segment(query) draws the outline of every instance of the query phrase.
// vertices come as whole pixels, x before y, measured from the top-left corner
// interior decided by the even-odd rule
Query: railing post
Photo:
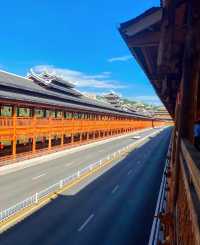
[[[48,141],[48,150],[51,150],[51,134],[49,132]]]
[[[33,138],[32,145],[32,149],[33,155],[36,151],[36,134],[35,136],[36,128],[36,116],[34,108],[32,109],[33,117]]]
[[[51,148],[51,132],[50,134],[51,126],[51,117],[49,114],[49,120],[48,118],[49,124],[49,129],[48,127],[49,132],[48,137],[48,149],[50,152]]]
[[[64,111],[62,111],[62,120],[61,118],[62,122],[61,124],[63,125],[61,125],[62,129],[61,136],[61,147],[65,146],[64,145]]]
[[[12,154],[14,161],[16,158],[16,124],[17,116],[16,109],[17,109],[15,105],[13,107],[13,132],[12,147]]]
[[[64,188],[63,187],[63,180],[60,180],[59,185],[60,189]]]
[[[82,143],[83,135],[82,131],[81,133],[80,131],[80,143]]]
[[[36,192],[35,195],[35,202],[37,205],[38,201],[38,192]]]
[[[74,134],[72,132],[71,137],[71,143],[73,146],[74,140]]]

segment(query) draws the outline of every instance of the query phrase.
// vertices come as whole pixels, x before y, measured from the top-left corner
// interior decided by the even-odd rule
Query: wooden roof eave
[[[156,7],[154,11],[150,11],[150,15],[146,15],[142,18],[139,18],[139,21],[135,23],[133,19],[133,23],[130,24],[130,26],[126,25],[125,29],[123,24],[121,24],[121,26],[119,30],[123,38],[131,52],[144,71],[148,78],[153,82],[151,78],[156,75],[156,66],[155,68],[156,61],[156,57],[151,57],[150,51],[151,53],[151,48],[157,49],[159,45],[160,38],[160,34],[159,27],[162,17],[162,8],[157,8]],[[147,49],[150,48],[149,50]]]
[[[166,69],[166,65],[165,61],[162,66],[159,59],[163,59],[161,53],[161,48],[166,55],[166,48],[164,48],[164,45],[162,46],[161,40],[167,41],[163,37],[162,31],[163,19],[159,19],[159,21],[154,25],[160,25],[161,32],[158,27],[153,32],[153,26],[145,26],[145,29],[142,29],[141,32],[128,38],[125,34],[124,30],[120,29],[120,33],[127,44],[131,52],[144,71],[147,76],[155,89],[157,94],[171,115],[172,117],[174,114],[174,101],[175,95],[171,88],[166,88],[166,79],[169,77],[177,75],[172,73],[173,70],[168,70],[162,68],[165,67]],[[147,52],[149,47],[156,48],[157,55],[156,59],[152,56],[151,52]],[[174,38],[179,43],[185,33],[181,33]],[[170,62],[168,64],[172,65]],[[173,80],[176,81],[177,78]],[[142,21],[140,18],[140,22]]]
[[[164,13],[162,20],[161,27],[161,35],[158,50],[157,69],[160,74],[164,74],[164,78],[161,82],[161,86],[164,87],[166,82],[168,82],[168,86],[165,90],[165,94],[167,97],[167,102],[165,102],[166,107],[170,107],[170,114],[174,117],[175,109],[175,105],[178,89],[180,82],[181,67],[182,63],[183,54],[184,42],[186,35],[185,16],[186,6],[185,1],[177,1],[176,5],[172,2],[165,6]]]

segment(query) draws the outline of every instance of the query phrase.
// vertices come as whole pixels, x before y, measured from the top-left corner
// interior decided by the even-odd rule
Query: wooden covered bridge
[[[27,78],[18,76],[0,70],[0,166],[18,160],[33,157],[39,154],[44,154],[63,149],[79,144],[84,144],[95,140],[99,140],[106,137],[111,137],[118,135],[145,128],[165,125],[167,120],[161,119],[157,120],[147,116],[124,111],[120,108],[116,108],[111,105],[84,97],[82,94],[75,89],[73,84],[51,74],[44,73],[38,74],[32,71]]]
[[[160,244],[194,245],[200,243],[199,217],[200,213],[200,153],[194,146],[194,130],[195,124],[199,124],[200,116],[200,0],[163,0],[160,7],[153,7],[134,19],[121,24],[120,28],[120,32],[129,49],[146,74],[160,98],[175,121],[170,159],[170,164],[166,173],[167,177],[167,206],[160,215],[160,219],[164,233],[164,238],[160,238]]]

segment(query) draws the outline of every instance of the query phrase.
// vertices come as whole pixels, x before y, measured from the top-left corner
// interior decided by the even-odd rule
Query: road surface
[[[103,174],[98,174],[83,181],[78,185],[67,191],[34,214],[1,235],[0,240],[0,245],[19,245],[23,244],[28,245],[61,245],[65,244],[70,245],[113,245],[127,245],[131,244],[140,245],[147,244],[154,214],[159,187],[161,180],[171,130],[168,128],[157,136],[152,138],[144,145],[135,150],[117,164],[113,164],[112,168],[107,169]]]
[[[8,174],[0,177],[0,210],[10,207],[32,195],[50,186],[59,181],[59,180],[71,175],[81,169],[105,157],[109,154],[116,151],[129,144],[137,140],[133,139],[133,136],[127,136],[127,137],[108,142],[85,149],[75,152],[66,155],[56,159],[50,160],[47,162]],[[156,130],[151,129],[145,132],[142,132],[138,135],[145,136],[150,134]]]

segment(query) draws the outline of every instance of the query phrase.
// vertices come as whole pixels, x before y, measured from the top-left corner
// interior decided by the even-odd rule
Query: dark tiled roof
[[[121,109],[114,108],[110,105],[92,100],[85,97],[84,96],[78,97],[73,96],[69,94],[65,94],[50,90],[36,83],[32,80],[27,78],[22,77],[2,71],[0,71],[0,98],[5,99],[21,101],[25,101],[33,103],[43,104],[55,106],[65,107],[74,109],[78,109],[90,111],[98,111],[100,112],[134,116],[141,117],[145,117],[144,116],[126,112]]]
[[[103,109],[92,106],[79,105],[71,103],[63,102],[51,99],[43,98],[39,98],[39,100],[38,101],[38,97],[28,95],[19,93],[17,92],[4,91],[0,91],[0,98],[4,99],[21,101],[25,101],[29,103],[39,103],[44,105],[53,106],[65,107],[71,109],[82,110],[94,112],[109,113],[111,113],[117,115],[125,116],[129,115],[135,117],[143,117],[145,116],[135,114],[131,114],[124,112],[112,111],[108,109]]]
[[[145,17],[159,10],[160,9],[162,8],[159,7],[153,7],[149,9],[140,15],[132,19],[120,24],[120,28],[125,28],[131,25],[132,24],[133,24],[139,21]]]

